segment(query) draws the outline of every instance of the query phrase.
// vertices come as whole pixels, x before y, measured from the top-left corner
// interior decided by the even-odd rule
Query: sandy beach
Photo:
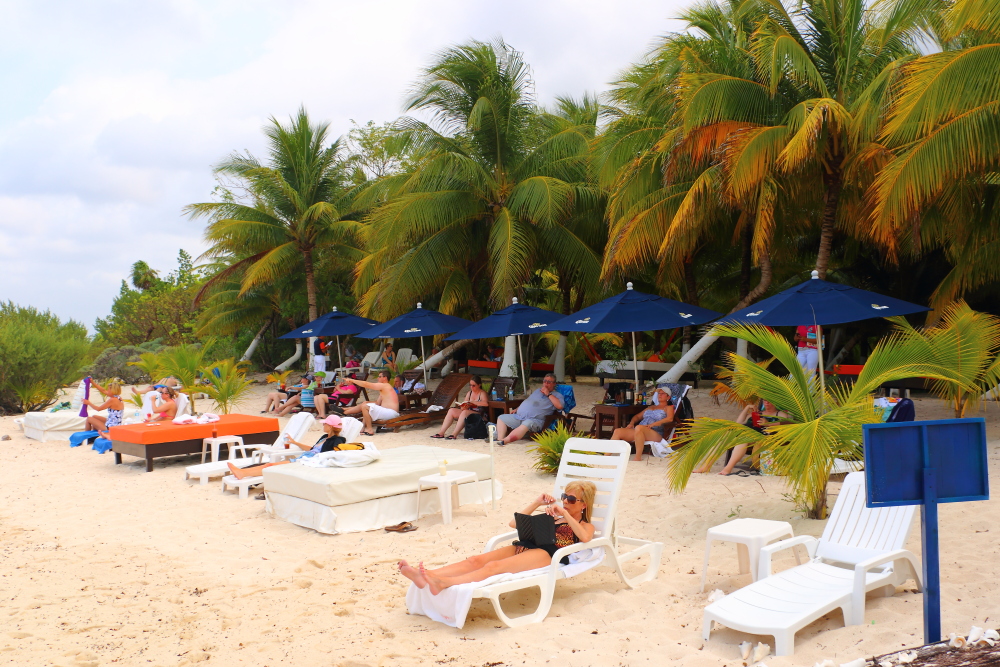
[[[786,491],[782,478],[696,475],[683,495],[667,492],[662,459],[630,463],[619,514],[620,534],[663,541],[665,548],[658,579],[630,591],[609,568],[598,568],[559,585],[551,612],[544,624],[514,629],[501,627],[487,601],[475,601],[463,631],[407,614],[404,598],[408,582],[395,571],[400,557],[440,565],[479,551],[531,497],[550,489],[554,478],[533,472],[526,442],[497,450],[497,470],[506,492],[496,511],[467,504],[456,510],[454,522],[444,527],[439,514],[422,517],[411,534],[372,532],[326,536],[267,516],[263,502],[220,493],[219,484],[184,480],[183,470],[195,457],[157,460],[151,474],[137,458],[115,466],[113,456],[58,442],[29,441],[6,416],[0,419],[2,470],[0,482],[0,664],[89,667],[112,664],[176,667],[206,661],[213,665],[329,665],[347,667],[394,665],[500,666],[553,664],[592,665],[740,665],[739,642],[772,640],[721,629],[707,643],[701,639],[702,609],[712,588],[730,592],[750,582],[749,575],[738,575],[735,545],[720,544],[713,551],[705,594],[698,591],[707,529],[737,516],[791,521],[797,534],[820,535],[824,523],[803,519],[783,496]],[[1000,414],[992,404],[987,413],[993,501],[941,506],[943,632],[967,632],[970,625],[1000,626],[1000,599],[991,583],[1000,555],[1000,465]],[[865,625],[845,628],[839,611],[798,633],[795,656],[766,659],[768,666],[809,665],[828,657],[839,663],[922,643],[922,596],[902,589],[893,598],[869,597]],[[430,427],[375,436],[379,449],[424,443],[485,452],[483,441],[430,441]],[[713,405],[705,385],[690,393],[697,416],[735,417],[735,408]],[[915,399],[919,420],[951,417],[944,403],[929,397]],[[602,393],[592,381],[577,386],[578,411],[585,414]],[[261,383],[241,411],[258,414],[268,387]],[[537,594],[509,595],[507,605],[533,608]],[[912,531],[908,548],[920,555],[919,527]],[[781,569],[795,562],[788,553],[776,562]]]

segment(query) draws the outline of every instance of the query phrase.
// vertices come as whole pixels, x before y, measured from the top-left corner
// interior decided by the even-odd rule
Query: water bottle
[[[491,392],[491,400],[497,401],[497,392],[495,388],[493,388]]]
[[[510,388],[508,391],[508,398],[509,400],[513,400],[514,398],[514,392],[513,388]]]
[[[141,421],[140,418],[140,413],[138,409],[137,408],[134,412],[133,418],[137,421]]]

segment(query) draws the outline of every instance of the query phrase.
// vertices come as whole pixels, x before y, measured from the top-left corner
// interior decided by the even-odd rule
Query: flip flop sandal
[[[449,435],[444,438],[450,440],[454,440],[457,438],[453,435]]]
[[[733,476],[748,477],[751,475],[745,470],[738,470],[727,474],[727,476]]]
[[[446,437],[444,436],[436,433],[430,436],[430,437],[434,439],[443,439]]]
[[[374,433],[369,432],[365,431],[361,431],[359,435],[373,437],[374,435]]]
[[[266,498],[265,493],[261,493],[255,496],[255,499],[258,500],[265,500]]]
[[[417,529],[409,522],[404,521],[398,524],[391,526],[386,526],[384,530],[388,532],[409,532]]]

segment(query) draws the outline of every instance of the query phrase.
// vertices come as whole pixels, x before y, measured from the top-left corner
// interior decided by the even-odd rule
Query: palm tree
[[[205,234],[211,245],[205,257],[239,256],[244,257],[216,276],[221,280],[236,272],[242,272],[240,297],[262,285],[272,284],[281,278],[300,271],[304,274],[310,320],[318,317],[315,260],[317,249],[342,247],[351,253],[349,242],[360,224],[345,217],[351,210],[351,194],[346,182],[346,170],[340,156],[340,141],[329,142],[327,124],[312,125],[304,108],[300,109],[287,126],[272,118],[264,130],[268,143],[270,160],[266,165],[250,154],[234,153],[216,167],[216,174],[235,179],[246,194],[242,197],[226,196],[223,201],[190,205],[184,210],[193,217],[207,217],[210,221]]]
[[[430,123],[407,116],[397,125],[413,144],[416,164],[410,171],[375,181],[360,200],[362,206],[374,206],[364,237],[370,254],[357,265],[355,287],[363,313],[384,318],[398,314],[433,295],[438,295],[442,312],[469,310],[478,317],[486,303],[502,308],[532,273],[544,243],[559,243],[564,264],[585,267],[593,260],[593,250],[564,224],[576,208],[595,201],[599,194],[585,183],[590,136],[585,129],[572,124],[548,134],[535,104],[529,70],[521,54],[499,39],[493,43],[473,42],[445,50],[419,80],[405,109],[430,116]]]
[[[755,455],[772,457],[776,473],[787,477],[797,501],[807,508],[810,518],[826,519],[826,487],[834,457],[856,460],[862,458],[862,425],[879,421],[873,410],[872,393],[885,382],[906,377],[919,376],[968,388],[968,382],[962,373],[943,363],[949,361],[901,330],[879,343],[853,386],[846,388],[836,386],[824,393],[815,377],[806,377],[796,358],[796,353],[783,336],[765,327],[732,325],[716,327],[714,334],[744,339],[762,348],[790,371],[787,377],[777,377],[766,366],[729,353],[731,392],[740,401],[762,397],[790,415],[789,423],[770,427],[766,434],[728,420],[698,417],[679,436],[675,446],[684,445],[670,461],[668,475],[672,488],[679,491],[685,487],[694,468],[705,459],[714,460],[739,443],[754,445]],[[952,349],[948,359],[952,360],[969,349]]]
[[[1000,27],[997,3],[963,0],[952,4],[943,33],[949,49],[913,60],[901,67],[899,91],[893,98],[878,138],[889,154],[868,193],[872,199],[874,238],[894,253],[908,240],[911,253],[922,254],[941,246],[953,266],[933,296],[932,303],[938,310],[967,292],[1000,279],[996,255],[1000,245],[1000,208],[993,204],[1000,193],[1000,73]]]

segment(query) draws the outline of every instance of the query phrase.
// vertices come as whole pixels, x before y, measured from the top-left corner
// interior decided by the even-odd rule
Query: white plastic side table
[[[460,507],[458,485],[463,483],[472,482],[477,484],[477,489],[484,512],[487,512],[485,499],[482,492],[478,487],[478,473],[453,470],[444,475],[436,474],[426,476],[419,478],[417,494],[417,519],[420,515],[420,493],[424,486],[433,486],[438,488],[442,517],[442,524],[451,524],[453,507]]]
[[[219,459],[220,445],[225,444],[229,445],[229,458],[233,459],[236,448],[242,451],[245,457],[244,443],[241,436],[229,435],[231,436],[222,436],[203,439],[203,445],[201,462],[205,463],[206,456],[208,447],[211,447],[212,462],[217,462]],[[236,447],[231,446],[236,444]]]
[[[713,541],[721,541],[736,542],[740,573],[750,572],[753,581],[757,581],[759,555],[761,548],[778,539],[794,537],[792,526],[787,522],[749,518],[741,518],[710,528],[707,532],[703,570],[701,580],[701,591],[704,591],[710,554]],[[794,550],[797,563],[800,563],[798,551]]]

